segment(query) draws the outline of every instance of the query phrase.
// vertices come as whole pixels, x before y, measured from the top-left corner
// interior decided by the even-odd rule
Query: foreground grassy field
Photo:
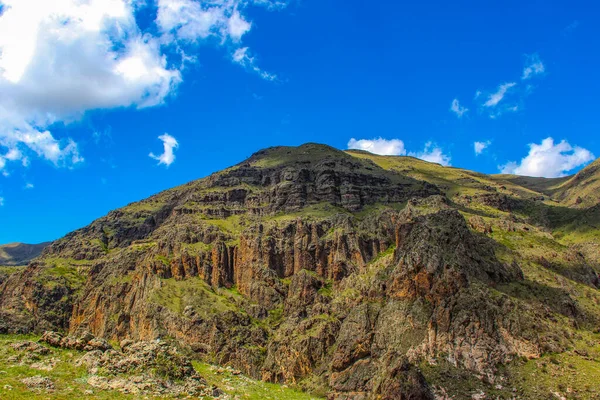
[[[27,354],[14,349],[11,345],[23,341],[37,341],[40,337],[25,335],[0,335],[0,400],[36,399],[69,400],[82,398],[103,400],[114,399],[118,400],[131,399],[156,399],[160,397],[144,396],[137,394],[127,394],[112,390],[99,390],[86,383],[89,376],[86,366],[77,366],[77,360],[83,356],[84,352],[47,347],[50,351],[45,355]],[[208,383],[217,387],[226,393],[219,398],[226,399],[242,399],[257,400],[261,399],[286,400],[310,400],[318,398],[284,386],[256,381],[227,368],[222,368],[199,362],[194,362],[194,367],[205,378]],[[37,376],[50,379],[54,387],[52,389],[27,387],[23,379]]]

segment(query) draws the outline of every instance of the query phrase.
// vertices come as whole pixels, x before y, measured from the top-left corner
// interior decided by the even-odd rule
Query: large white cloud
[[[595,156],[588,150],[578,146],[571,146],[568,142],[564,140],[558,143],[554,142],[553,138],[548,137],[539,144],[529,144],[530,149],[528,155],[519,162],[510,162],[500,167],[501,173],[550,178],[564,176],[574,169],[583,165],[595,159]]]
[[[0,0],[0,139],[0,169],[7,167],[9,161],[19,161],[23,164],[29,164],[29,156],[36,156],[48,160],[58,166],[71,166],[82,161],[77,144],[69,137],[57,138],[52,132],[52,124],[75,121],[91,110],[124,107],[144,108],[163,104],[182,81],[181,64],[170,58],[177,53],[187,61],[194,58],[184,55],[195,50],[194,45],[203,39],[216,38],[215,44],[239,49],[242,38],[253,26],[242,13],[252,1],[230,0],[157,0],[154,35],[141,31],[136,18],[137,8],[145,6],[146,0]],[[272,8],[282,8],[286,3],[262,0],[255,3]],[[263,73],[250,58],[251,68]]]

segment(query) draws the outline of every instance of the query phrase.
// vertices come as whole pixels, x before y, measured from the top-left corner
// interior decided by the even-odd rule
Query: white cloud
[[[425,149],[421,152],[410,152],[409,155],[429,162],[436,163],[446,166],[450,166],[451,157],[443,153],[442,149],[430,141],[425,144]]]
[[[162,154],[158,155],[158,156],[151,152],[149,155],[152,158],[159,161],[158,165],[163,164],[169,167],[175,160],[175,156],[174,151],[179,145],[176,139],[172,136],[166,133],[158,137],[163,143],[164,150]]]
[[[252,24],[245,20],[240,14],[238,10],[235,10],[231,16],[228,21],[228,30],[230,35],[235,42],[241,40],[242,36],[249,31],[250,31]]]
[[[4,157],[8,160],[14,161],[19,160],[23,157],[22,156],[21,152],[17,149],[10,149],[9,151]]]
[[[520,163],[514,162],[510,162],[505,165],[499,167],[502,173],[549,178],[564,176],[574,169],[583,165],[595,159],[595,156],[588,150],[577,146],[573,147],[565,140],[555,144],[553,138],[548,137],[539,144],[529,144],[530,149],[528,155],[522,159]]]
[[[365,150],[377,155],[387,155],[402,156],[408,154],[403,141],[399,139],[385,139],[381,138],[369,139],[362,139],[358,140],[354,138],[350,139],[347,145],[349,149]],[[408,155],[417,158],[427,161],[437,163],[446,166],[450,165],[451,157],[445,154],[444,154],[441,148],[437,146],[432,142],[427,142],[423,151],[419,152],[409,152]]]
[[[489,107],[494,107],[498,105],[502,101],[508,90],[517,85],[514,81],[509,83],[506,83],[499,86],[497,91],[489,96],[487,101],[484,104],[484,106]]]
[[[526,80],[532,78],[533,76],[543,74],[545,71],[545,67],[543,63],[537,54],[532,54],[534,55],[527,56],[527,63],[523,70],[521,79]]]
[[[195,42],[200,39],[214,38],[221,43],[229,41],[238,44],[244,35],[251,30],[252,24],[239,11],[247,2],[240,0],[214,0],[210,1],[182,0],[158,0],[157,24],[164,37],[174,36],[176,40]],[[274,81],[277,77],[273,74],[266,72],[256,65],[256,58],[250,55],[249,47],[237,47],[232,56],[232,60],[244,67],[256,73],[265,80]],[[280,9],[286,6],[288,2],[273,2],[265,0],[254,0],[253,4],[264,6],[271,9]]]
[[[0,207],[3,206],[4,206],[4,198],[2,197],[0,197]]]
[[[460,118],[467,112],[470,111],[465,107],[461,107],[458,99],[454,99],[452,102],[450,110],[453,112]]]
[[[282,8],[288,3],[263,0],[157,0],[155,16],[156,34],[151,34],[152,29],[141,30],[136,19],[137,10],[147,4],[143,0],[0,0],[2,12],[0,17],[0,153],[21,154],[11,159],[4,156],[3,162],[20,160],[24,165],[29,163],[28,155],[36,155],[57,165],[69,167],[83,161],[76,143],[70,137],[55,137],[52,127],[56,124],[66,124],[79,119],[90,110],[128,107],[143,108],[163,104],[182,81],[182,71],[186,62],[192,62],[196,58],[185,55],[196,52],[195,44],[204,39],[213,39],[214,44],[240,47],[241,40],[253,27],[244,14],[245,7],[252,3],[275,9]],[[275,76],[260,70],[246,48],[241,64],[266,79],[273,80]]]
[[[207,1],[185,0],[157,0],[158,9],[156,22],[162,33],[175,35],[177,39],[193,42],[202,39],[213,37],[221,41],[231,40],[237,43],[251,28],[251,24],[240,14],[239,9],[243,4],[241,0],[217,0]]]
[[[26,183],[25,187],[24,188],[28,190],[33,189],[34,189],[34,185],[31,183]]]
[[[0,20],[0,125],[0,146],[22,156],[13,158],[24,160],[23,151],[32,152],[58,166],[69,166],[83,161],[76,143],[70,138],[56,139],[48,128],[58,122],[68,122],[78,119],[88,110],[129,106],[146,107],[162,103],[164,99],[181,80],[179,71],[168,68],[166,58],[161,54],[160,45],[157,39],[141,33],[136,23],[132,2],[128,0],[91,0],[83,2],[76,0],[0,0],[4,8]]]
[[[20,160],[23,166],[27,166],[29,162],[28,158],[23,155],[22,152],[15,148],[10,148],[6,154],[0,156],[0,171],[6,166],[7,161],[18,161]],[[10,174],[6,171],[2,171],[4,176],[8,176]]]
[[[357,140],[353,138],[349,141],[347,145],[349,149],[355,149],[368,151],[374,154],[383,155],[405,155],[406,151],[402,140],[396,139],[387,140],[380,137],[375,139],[368,140],[364,139]]]
[[[487,141],[483,142],[476,141],[475,143],[474,141],[474,150],[476,155],[480,155],[483,151],[491,145],[491,141]]]
[[[277,76],[262,70],[256,65],[254,57],[250,55],[249,48],[247,47],[243,47],[235,50],[231,57],[233,61],[256,73],[264,79],[269,81],[273,81],[277,79]]]
[[[71,139],[66,139],[61,142],[55,139],[49,131],[40,131],[33,129],[29,131],[20,132],[18,131],[5,133],[3,137],[0,137],[0,144],[10,148],[9,153],[18,154],[26,166],[28,159],[22,159],[20,151],[15,149],[16,145],[23,144],[39,156],[51,162],[57,166],[70,166],[84,161],[80,155],[77,144]]]
[[[288,6],[289,2],[289,0],[254,0],[254,4],[258,5],[263,6],[270,10],[280,10]]]

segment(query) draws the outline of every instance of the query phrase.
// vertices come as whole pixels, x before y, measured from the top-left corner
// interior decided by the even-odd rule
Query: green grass
[[[253,380],[240,374],[236,375],[229,370],[203,363],[198,362],[194,362],[194,366],[199,373],[211,384],[218,387],[230,396],[241,399],[256,400],[310,400],[319,398],[292,388],[285,386]]]
[[[237,234],[241,233],[244,228],[244,223],[245,217],[238,215],[233,215],[229,217],[224,219],[214,218],[208,218],[202,215],[196,215],[198,222],[204,223],[215,226],[220,230],[226,233],[233,234]]]
[[[84,398],[89,399],[107,400],[111,399],[122,400],[139,398],[133,395],[126,395],[116,391],[99,391],[84,382],[88,375],[86,367],[76,367],[73,361],[83,354],[77,351],[58,349],[51,349],[51,354],[40,356],[40,363],[54,358],[58,359],[56,366],[50,372],[34,368],[26,363],[22,365],[18,362],[10,362],[8,358],[18,353],[10,347],[10,343],[26,340],[36,341],[39,337],[24,335],[0,335],[0,399],[6,400],[37,399],[67,400]],[[28,389],[20,380],[37,375],[50,378],[54,383],[56,389],[52,392],[35,392]],[[92,389],[92,394],[85,392]]]
[[[385,251],[381,252],[371,260],[370,264],[373,264],[378,262],[384,258],[388,256],[393,255],[396,248],[395,244],[391,244]]]
[[[89,243],[93,246],[96,246],[101,247],[104,252],[105,253],[109,253],[109,249],[107,244],[106,244],[102,241],[98,239],[94,239]]]
[[[328,146],[318,144],[308,143],[298,147],[292,147],[282,146],[269,148],[255,154],[249,160],[251,166],[259,168],[273,168],[292,163],[303,164],[310,162],[316,162],[328,157],[339,157],[344,154],[338,150]]]
[[[43,260],[45,265],[42,270],[41,274],[37,278],[39,282],[47,286],[49,285],[53,285],[58,282],[65,283],[76,290],[83,286],[87,278],[87,274],[85,272],[92,264],[87,260],[78,260],[63,258],[47,258]]]
[[[153,213],[158,211],[165,206],[165,203],[158,200],[148,199],[143,201],[135,203],[130,204],[122,208],[121,211],[129,214],[148,213]]]
[[[521,196],[530,196],[536,194],[534,191],[513,184],[509,182],[500,180],[498,181],[486,175],[470,171],[452,167],[445,167],[435,163],[428,162],[411,157],[399,156],[381,156],[362,151],[351,150],[346,152],[356,158],[366,159],[371,160],[380,167],[386,170],[393,171],[416,179],[425,181],[436,185],[451,198],[455,195],[460,194],[475,195],[473,194],[495,191],[510,193],[516,193]]]
[[[281,212],[265,219],[268,220],[278,222],[282,222],[292,221],[301,218],[305,220],[319,220],[328,218],[338,214],[346,214],[351,215],[348,211],[340,207],[337,207],[328,203],[324,202],[322,203],[312,204],[305,207],[300,210],[293,212]]]
[[[184,280],[167,279],[161,280],[162,286],[154,292],[152,296],[152,301],[165,307],[174,313],[181,315],[188,306],[192,307],[196,314],[206,319],[217,314],[229,311],[240,311],[236,305],[228,298],[217,293],[205,282],[201,279],[196,277]]]
[[[27,266],[0,266],[0,275],[11,275],[15,273],[23,271],[26,267]]]
[[[318,294],[322,295],[320,296],[331,297],[333,293],[333,281],[329,280],[318,290]]]
[[[206,244],[202,242],[196,242],[198,243],[188,244],[182,244],[182,249],[186,250],[191,253],[194,254],[204,253],[208,253],[212,251],[213,245],[212,243],[208,244]]]
[[[574,349],[560,354],[547,354],[538,359],[518,362],[508,368],[513,382],[521,389],[524,398],[535,400],[544,400],[550,398],[554,393],[564,396],[568,399],[600,399],[600,335],[583,334]]]
[[[163,255],[156,255],[155,257],[157,261],[161,262],[164,266],[168,267],[169,266],[171,261],[170,258]]]

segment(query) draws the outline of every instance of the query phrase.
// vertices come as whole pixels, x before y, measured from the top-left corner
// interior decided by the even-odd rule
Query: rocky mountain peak
[[[114,211],[53,243],[37,260],[0,282],[0,332],[28,332],[58,330],[73,334],[84,330],[109,340],[151,341],[168,336],[201,360],[233,367],[253,377],[275,382],[304,383],[306,389],[328,394],[330,399],[433,398],[444,370],[481,385],[496,385],[518,372],[518,361],[578,346],[577,337],[589,337],[600,320],[600,278],[593,224],[600,220],[599,207],[578,208],[557,201],[549,186],[563,182],[485,175],[402,157],[385,157],[363,152],[343,152],[324,145],[308,144],[297,147],[278,147],[262,150],[235,166]]]

